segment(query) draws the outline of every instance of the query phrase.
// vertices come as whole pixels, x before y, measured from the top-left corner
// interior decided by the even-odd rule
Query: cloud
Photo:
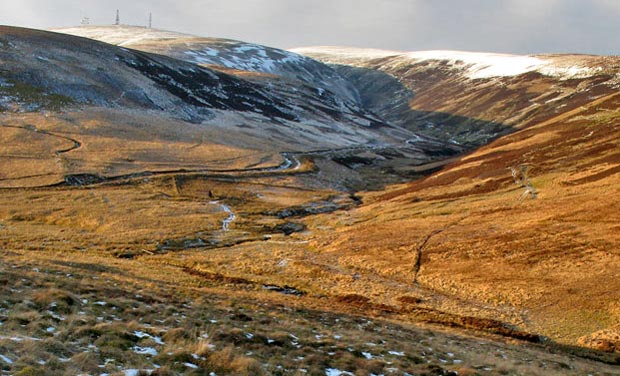
[[[547,18],[550,15],[554,14],[561,7],[564,0],[510,0],[506,1],[498,1],[495,3],[504,5],[509,14],[519,17],[535,19]]]
[[[613,12],[617,15],[620,15],[620,2],[617,0],[592,0],[593,5],[596,7],[600,7],[601,9]]]
[[[88,16],[94,24],[113,24],[116,9],[120,9],[122,23],[145,25],[148,21],[148,12],[152,12],[155,27],[200,35],[246,40],[279,47],[289,47],[315,45],[345,45],[406,50],[451,49],[521,53],[572,52],[608,54],[620,53],[614,42],[620,34],[620,0],[356,0],[183,0],[106,0],[17,0],[0,2],[0,23],[41,28],[78,25],[82,17]]]

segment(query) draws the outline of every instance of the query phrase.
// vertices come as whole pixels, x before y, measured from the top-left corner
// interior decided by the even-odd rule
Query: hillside
[[[293,50],[331,64],[340,73],[356,85],[365,105],[387,120],[423,135],[452,140],[469,148],[481,146],[500,136],[572,110],[592,100],[615,92],[620,88],[619,59],[612,57],[577,55],[547,55],[527,56],[451,51],[404,52],[332,47],[309,47]]]
[[[86,27],[58,30],[82,36],[0,26],[0,316],[0,374],[15,375],[393,375],[620,375],[620,318],[617,185],[620,159],[617,152],[620,125],[619,58],[586,56],[521,56],[451,52],[409,53],[316,48],[299,50],[329,64],[290,52],[246,43],[126,26]]]
[[[619,119],[618,84],[620,59],[613,57],[577,56],[548,56],[526,57],[466,53],[436,52],[402,54],[374,51],[311,48],[299,51],[335,64],[353,64],[337,67],[342,72],[362,67],[388,73],[413,91],[406,110],[413,114],[421,109],[445,112],[450,119],[435,128],[444,132],[452,132],[450,120],[461,115],[512,126],[498,133],[517,131],[454,161],[438,173],[416,182],[363,197],[367,205],[349,214],[347,228],[325,234],[334,262],[360,272],[405,281],[417,280],[420,299],[430,305],[438,304],[432,296],[439,293],[451,302],[440,302],[452,311],[475,313],[487,312],[486,317],[498,317],[530,332],[539,333],[557,341],[609,349],[618,348],[618,289],[616,276],[619,263],[617,227],[618,220],[614,197],[618,169],[617,146]],[[514,179],[509,168],[519,169],[525,167],[538,198],[533,199],[523,183]],[[442,91],[448,86],[458,85],[462,95]],[[383,291],[380,296],[383,301],[396,291]],[[418,258],[421,264],[417,277],[414,271]],[[424,242],[423,250],[416,248]]]
[[[244,72],[253,72],[279,76],[292,80],[301,82],[299,86],[308,85],[318,90],[332,92],[341,100],[343,105],[354,106],[359,104],[359,96],[351,83],[325,64],[299,54],[266,46],[226,39],[201,37],[162,30],[131,26],[121,25],[117,26],[83,26],[75,28],[54,29],[54,31],[93,39],[119,46],[163,55],[217,69],[226,69]]]
[[[394,155],[423,164],[438,159],[437,151],[455,153],[460,149],[440,141],[421,138],[411,132],[390,124],[346,98],[318,86],[312,86],[278,76],[249,77],[238,72],[224,71],[160,55],[156,55],[58,33],[3,27],[1,33],[0,107],[11,119],[3,129],[8,144],[22,137],[32,137],[31,150],[7,155],[7,167],[0,172],[3,186],[36,186],[62,182],[66,176],[87,174],[110,178],[143,172],[248,169],[264,166],[274,168],[284,162],[280,152],[330,152],[325,163],[340,169],[330,158],[348,158],[358,153],[371,153],[370,160],[394,159]],[[366,185],[365,179],[344,171],[347,182],[342,183],[335,179],[324,184],[338,187]],[[334,72],[320,63],[312,61],[319,71]],[[219,156],[226,161],[238,158],[233,164],[217,162]],[[38,166],[28,165],[32,157],[39,160]],[[418,141],[414,146],[405,142],[414,138]]]

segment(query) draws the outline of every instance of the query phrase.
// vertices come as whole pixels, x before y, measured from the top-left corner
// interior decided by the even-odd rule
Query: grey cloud
[[[107,0],[22,0],[0,2],[0,23],[41,28],[76,25],[86,15],[96,24],[109,24],[113,22],[115,9],[120,9],[122,23],[146,25],[149,11],[153,13],[155,27],[206,36],[224,37],[255,42],[283,48],[313,45],[344,45],[405,50],[449,49],[522,53],[568,52],[604,54],[619,54],[618,39],[620,32],[620,1],[616,0],[359,0],[188,0]]]

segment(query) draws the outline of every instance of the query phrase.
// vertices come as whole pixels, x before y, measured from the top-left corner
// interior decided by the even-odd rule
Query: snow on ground
[[[216,48],[208,47],[202,47],[198,49],[190,49],[185,52],[188,60],[198,64],[211,65],[219,65],[240,70],[270,73],[277,73],[281,66],[287,64],[303,63],[305,58],[299,55],[285,51],[274,49],[268,49],[263,46],[241,42],[229,42],[230,46],[221,45]]]
[[[314,56],[320,56],[330,61],[337,62],[391,58],[390,64],[401,64],[428,61],[435,61],[449,64],[464,71],[466,77],[473,79],[514,76],[530,72],[538,72],[544,75],[564,79],[589,77],[601,71],[602,67],[589,67],[560,62],[541,56],[519,55],[443,50],[421,51],[411,52],[341,47],[320,46],[292,49],[292,52]]]
[[[133,351],[137,354],[143,355],[156,356],[158,355],[158,351],[155,348],[151,347],[146,347],[134,346],[133,349]]]
[[[122,46],[126,46],[134,44],[141,43],[153,40],[188,38],[194,37],[192,35],[144,27],[134,26],[82,26],[70,28],[65,28],[51,29],[51,31],[79,36],[102,41],[111,44]]]
[[[268,48],[260,45],[232,40],[203,38],[187,34],[143,27],[121,25],[123,26],[84,26],[69,28],[52,29],[52,31],[89,38],[124,47],[130,47],[153,41],[177,40],[184,41],[187,48],[186,54],[187,60],[200,64],[220,65],[234,69],[269,73],[276,72],[281,65],[288,64],[301,63],[308,58],[283,50]],[[212,48],[207,45],[213,43]]]
[[[134,331],[133,334],[137,337],[141,339],[146,338],[150,338],[157,344],[162,345],[166,344],[162,341],[161,337],[155,336],[153,336],[145,332],[141,331]]]
[[[325,370],[325,375],[328,376],[335,376],[354,375],[354,374],[349,372],[343,371],[333,368],[329,368]]]
[[[314,47],[305,47],[290,49],[289,51],[304,55],[323,54],[337,58],[350,60],[355,59],[375,59],[384,58],[392,56],[399,56],[404,54],[407,52],[365,48],[346,47],[330,46],[318,46]]]

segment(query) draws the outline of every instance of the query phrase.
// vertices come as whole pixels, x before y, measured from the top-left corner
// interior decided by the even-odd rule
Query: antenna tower
[[[149,17],[148,28],[152,28],[152,13],[149,13]]]
[[[118,9],[117,8],[116,13],[115,25],[120,25],[120,14]]]

